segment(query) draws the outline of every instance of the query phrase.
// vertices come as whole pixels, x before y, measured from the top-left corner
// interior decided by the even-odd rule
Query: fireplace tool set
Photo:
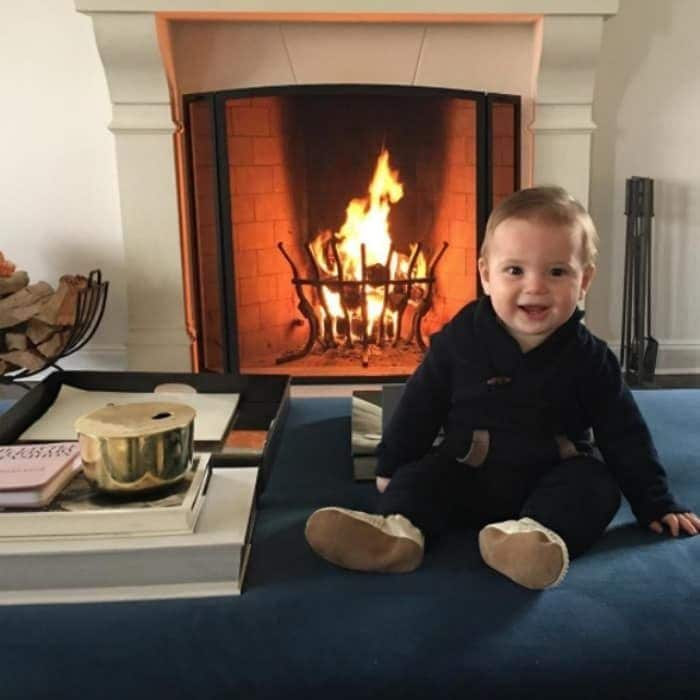
[[[653,179],[633,176],[626,181],[625,213],[627,217],[624,274],[624,283],[620,363],[630,384],[650,383],[654,379],[659,343],[651,335],[652,219],[654,215],[653,198]]]
[[[435,270],[449,244],[445,241],[429,263],[426,276],[413,276],[421,249],[419,242],[413,250],[405,277],[392,280],[390,273],[393,256],[397,254],[392,245],[385,264],[367,265],[365,245],[361,246],[360,280],[344,278],[335,237],[330,242],[335,262],[335,276],[323,276],[309,243],[305,246],[310,262],[313,279],[301,277],[296,266],[280,241],[277,246],[291,267],[292,279],[299,302],[298,308],[308,322],[308,336],[303,349],[288,352],[275,360],[278,365],[306,356],[317,342],[323,350],[339,347],[340,342],[349,349],[359,344],[363,367],[369,366],[369,347],[373,344],[381,348],[390,342],[396,348],[402,338],[402,322],[410,301],[415,306],[410,331],[404,343],[409,344],[415,340],[422,352],[427,348],[421,330],[421,320],[431,308],[435,281]],[[374,325],[370,322],[368,308],[368,291],[381,290],[382,308]],[[339,294],[342,317],[337,319],[337,336],[333,328],[333,319],[325,293]],[[323,313],[318,315],[305,291],[308,287],[314,291]],[[387,321],[389,312],[395,312],[396,322]]]

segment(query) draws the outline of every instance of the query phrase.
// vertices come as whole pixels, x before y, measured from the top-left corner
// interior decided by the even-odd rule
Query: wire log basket
[[[59,370],[63,369],[58,365],[59,361],[83,348],[92,338],[102,319],[107,301],[109,282],[103,281],[100,269],[89,272],[86,286],[78,292],[76,307],[75,320],[65,343],[61,349],[53,356],[46,358],[46,363],[39,368],[32,369],[24,368],[10,369],[0,376],[0,383],[8,383],[23,379],[53,367]]]

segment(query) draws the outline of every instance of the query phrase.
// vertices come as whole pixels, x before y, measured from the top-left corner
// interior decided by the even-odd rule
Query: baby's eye
[[[509,266],[504,270],[507,275],[516,276],[522,274],[522,268],[519,266]]]
[[[565,275],[567,274],[567,270],[565,268],[561,267],[554,267],[556,268],[552,268],[551,272],[552,276],[556,277],[560,277]]]

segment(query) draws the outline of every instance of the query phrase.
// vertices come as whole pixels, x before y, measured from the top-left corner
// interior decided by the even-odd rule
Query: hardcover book
[[[138,537],[57,537],[31,540],[17,539],[0,543],[0,604],[83,602],[240,595],[249,555],[254,513],[254,494],[258,468],[218,468],[212,470],[201,513],[194,531],[186,534],[161,534]]]
[[[108,534],[140,536],[156,533],[183,533],[192,532],[203,503],[203,494],[209,474],[209,453],[195,455],[194,467],[181,482],[166,489],[142,494],[135,498],[99,493],[82,475],[78,475],[54,500],[47,508],[39,512],[26,512],[10,511],[0,512],[0,542],[21,538],[38,538],[68,536],[78,536],[89,537]]]
[[[56,495],[75,475],[80,468],[79,449],[77,442],[61,442],[57,443],[0,446],[0,508],[40,508],[46,506]]]
[[[233,428],[226,437],[220,453],[228,455],[227,463],[238,463],[241,465],[252,465],[260,463],[267,443],[269,434],[267,430],[255,429],[239,429]]]

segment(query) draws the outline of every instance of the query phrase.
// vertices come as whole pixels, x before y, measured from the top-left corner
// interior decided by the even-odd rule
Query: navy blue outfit
[[[558,533],[565,541],[572,558],[589,548],[602,534],[620,505],[620,488],[643,526],[667,513],[688,511],[674,500],[647,427],[624,380],[617,359],[605,343],[591,334],[581,322],[583,313],[577,309],[569,320],[537,347],[525,354],[502,326],[487,296],[464,307],[442,330],[432,336],[429,351],[411,378],[379,445],[377,476],[392,477],[387,490],[378,497],[378,513],[401,513],[425,534],[429,542],[455,520],[473,528],[506,519],[530,517]],[[442,444],[433,445],[441,427],[445,430]]]

